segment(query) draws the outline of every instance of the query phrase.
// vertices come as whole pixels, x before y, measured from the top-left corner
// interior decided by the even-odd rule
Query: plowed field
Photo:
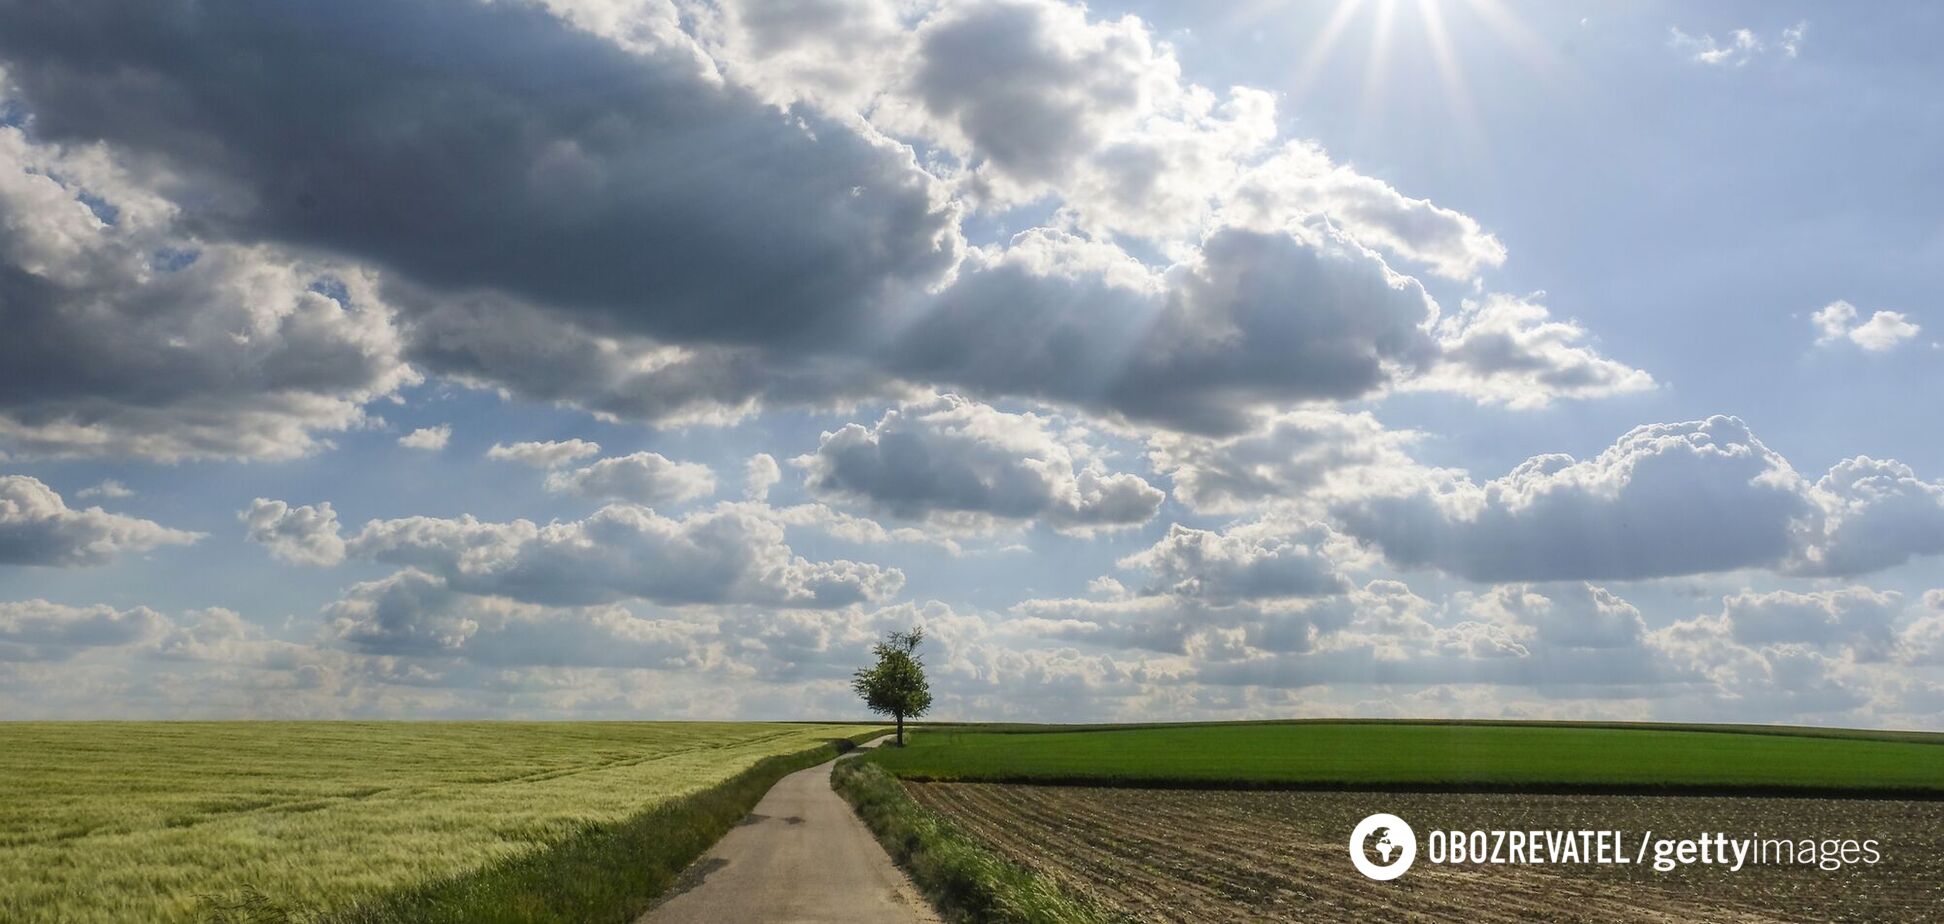
[[[914,797],[1009,858],[1048,872],[1068,887],[1146,921],[1317,920],[1565,921],[1897,921],[1944,920],[1944,802],[1711,797],[1207,791],[957,783],[907,783]],[[1719,831],[1734,836],[1878,839],[1883,861],[1829,872],[1811,867],[1748,866],[1738,872],[1696,865],[1661,874],[1642,866],[1442,866],[1426,863],[1421,848],[1428,832],[1435,829],[1615,829],[1686,838]],[[1349,865],[1347,835],[1358,819],[1379,810],[1402,816],[1419,832],[1420,860],[1403,878],[1385,884],[1365,880]]]

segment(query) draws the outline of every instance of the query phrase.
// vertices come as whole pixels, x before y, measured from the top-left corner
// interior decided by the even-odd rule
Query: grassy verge
[[[893,777],[870,759],[858,758],[839,762],[833,773],[834,788],[854,805],[860,815],[888,851],[949,920],[1001,924],[1092,924],[1119,920],[1087,900],[1062,891],[1049,877],[1005,860],[973,842],[945,820],[914,802]]]
[[[646,812],[615,823],[589,825],[543,849],[521,854],[471,872],[384,893],[337,912],[317,913],[283,907],[254,891],[211,901],[201,919],[212,924],[581,924],[632,922],[674,883],[681,871],[739,821],[781,777],[825,761],[883,732],[874,729],[794,754],[766,758],[725,781],[698,792],[663,802]]]
[[[1175,726],[1024,734],[929,728],[912,737],[910,746],[875,758],[892,774],[914,780],[1192,788],[1706,794],[1944,799],[1944,739],[1925,741],[1749,734],[1731,731],[1599,726],[1342,723]]]

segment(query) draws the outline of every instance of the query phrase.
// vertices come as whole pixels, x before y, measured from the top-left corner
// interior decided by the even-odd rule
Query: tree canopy
[[[897,724],[897,744],[904,744],[904,722],[906,718],[923,715],[930,708],[932,700],[921,657],[916,651],[924,639],[923,628],[914,628],[907,632],[893,631],[873,647],[876,665],[855,671],[852,687],[873,712],[894,717]]]

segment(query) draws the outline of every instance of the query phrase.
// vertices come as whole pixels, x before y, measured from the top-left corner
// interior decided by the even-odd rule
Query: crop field
[[[1007,859],[1051,875],[1067,890],[1144,921],[1265,920],[1641,921],[1704,920],[1728,922],[1937,920],[1944,912],[1944,802],[1671,796],[1530,795],[1511,793],[1383,793],[1110,788],[963,783],[905,783],[913,797]],[[1749,866],[1733,874],[1720,867],[1688,867],[1661,874],[1643,866],[1455,867],[1418,863],[1402,878],[1378,887],[1354,872],[1345,855],[1345,837],[1357,820],[1379,810],[1409,819],[1421,838],[1431,829],[1617,829],[1694,835],[1708,831],[1880,839],[1882,863],[1832,872],[1797,866]]]
[[[265,723],[0,723],[0,920],[81,922],[195,920],[241,895],[312,913],[458,874],[547,847],[594,826],[625,821],[665,802],[710,788],[769,757],[804,752],[839,738],[863,737],[860,726],[738,723]]]
[[[1602,792],[1680,792],[1902,796],[1925,798],[1944,794],[1944,735],[1787,733],[1652,727],[1443,723],[1308,723],[1298,722],[1144,727],[1131,729],[1037,732],[927,728],[912,736],[911,746],[875,757],[889,771],[908,780],[1013,782],[1186,787]]]

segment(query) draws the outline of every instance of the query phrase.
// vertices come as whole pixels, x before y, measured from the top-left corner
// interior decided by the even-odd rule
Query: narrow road
[[[644,915],[637,924],[762,924],[766,922],[843,922],[847,924],[936,924],[939,918],[885,852],[846,801],[831,788],[829,778],[833,761],[786,776],[765,795],[749,816],[685,871],[670,897]]]

